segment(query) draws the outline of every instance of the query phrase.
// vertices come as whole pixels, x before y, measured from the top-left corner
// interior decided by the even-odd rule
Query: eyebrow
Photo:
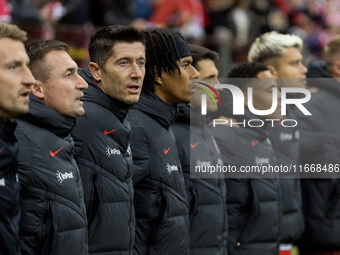
[[[13,65],[11,64],[19,65],[24,64],[28,65],[29,64],[29,60],[25,61],[27,60],[19,60],[15,59],[17,60],[12,60],[4,64],[7,65]]]
[[[186,60],[181,63],[182,64],[191,64],[193,62],[190,60]]]
[[[297,59],[289,61],[289,63],[297,63],[302,62],[302,59]]]
[[[206,77],[203,78],[205,79],[210,79],[215,78],[218,76],[215,74],[211,74],[213,75],[210,75]]]
[[[75,72],[77,68],[75,67],[71,67],[67,68],[64,72],[64,74],[68,72]]]
[[[267,87],[267,89],[276,88],[274,87],[278,88],[278,86],[274,84],[270,85]]]
[[[118,62],[122,60],[130,60],[135,58],[133,57],[122,57],[118,59],[114,62]],[[138,60],[146,60],[146,58],[144,57],[139,57]]]

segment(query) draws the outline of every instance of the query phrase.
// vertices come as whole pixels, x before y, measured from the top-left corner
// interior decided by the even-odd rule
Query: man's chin
[[[208,105],[207,110],[207,111],[211,113],[217,111],[218,107],[214,104],[215,105]]]
[[[82,117],[81,116],[85,115],[85,109],[83,108],[81,109],[80,109],[73,115],[75,116],[70,116],[76,118],[78,117]]]
[[[28,104],[26,105],[26,104],[21,107],[13,110],[14,111],[8,112],[8,113],[12,119],[13,118],[18,117],[29,112],[29,108]]]
[[[138,103],[140,96],[140,94],[137,95],[129,96],[120,100],[122,102],[128,105],[133,105],[137,103]]]

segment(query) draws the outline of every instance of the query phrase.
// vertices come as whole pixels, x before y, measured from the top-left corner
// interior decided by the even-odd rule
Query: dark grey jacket
[[[47,106],[32,94],[30,102],[30,112],[19,120],[16,135],[19,142],[18,170],[21,187],[21,198],[22,216],[20,224],[21,249],[23,254],[45,255],[70,254],[88,255],[86,217],[83,189],[78,168],[73,156],[74,143],[70,135],[75,119],[61,115]]]
[[[280,236],[281,205],[280,190],[280,183],[278,178],[226,178],[227,190],[227,204],[229,228],[228,229],[228,255],[260,255],[264,254],[269,255],[277,255],[279,250]],[[213,130],[218,145],[225,165],[230,164],[234,166],[238,169],[243,166],[275,165],[275,155],[271,144],[268,137],[255,131],[244,128],[233,128],[221,127]]]
[[[18,147],[16,137],[15,139],[14,132],[16,127],[16,123],[7,119],[0,117],[0,255],[20,255],[19,225],[20,215],[19,185],[16,172]]]
[[[282,211],[281,224],[281,243],[296,243],[301,236],[304,230],[304,218],[302,204],[302,198],[301,181],[297,173],[294,178],[288,178],[284,177],[280,178],[281,196],[281,207]],[[278,124],[274,127],[268,127],[269,137],[275,151],[277,164],[289,167],[299,165],[300,147],[300,134],[298,127],[292,128],[283,126]],[[292,108],[287,118],[293,119],[297,119]]]
[[[180,105],[178,118],[172,127],[175,135],[185,179],[190,215],[190,254],[205,255],[223,255],[227,254],[227,229],[226,190],[225,181],[222,175],[216,175],[212,178],[204,178],[198,175],[197,178],[192,178],[190,174],[190,170],[194,172],[195,166],[214,166],[223,164],[219,150],[213,137],[206,125],[204,125],[204,120],[192,109],[190,118],[190,108],[186,105]]]
[[[311,63],[308,68],[309,70],[307,76],[314,79],[309,79],[309,85],[320,89],[316,94],[312,94],[312,98],[308,105],[308,109],[312,113],[312,117],[304,116],[299,117],[299,123],[301,126],[301,150],[303,163],[318,163],[329,168],[329,164],[334,167],[336,164],[340,165],[340,137],[339,133],[340,119],[339,111],[340,107],[340,83],[333,79],[327,69],[324,61],[317,61]],[[303,179],[303,195],[306,229],[300,244],[300,249],[304,251],[325,251],[340,250],[340,181],[337,177],[333,179]],[[339,172],[335,175],[339,178]]]
[[[84,101],[85,115],[77,119],[76,126],[72,133],[76,145],[75,156],[81,176],[84,189],[85,200],[87,212],[88,226],[89,254],[123,255],[132,254],[134,241],[135,229],[135,219],[133,206],[132,157],[129,144],[130,126],[126,118],[128,110],[128,106],[104,94],[95,83],[88,69],[80,71],[80,75],[87,81],[89,87],[85,92]]]
[[[142,92],[139,102],[130,111],[128,117],[131,124],[131,146],[133,154],[134,166],[134,179],[135,195],[134,202],[136,214],[136,233],[135,254],[166,255],[189,254],[189,215],[184,179],[174,135],[170,128],[176,117],[177,110],[176,106],[167,104],[154,94]]]

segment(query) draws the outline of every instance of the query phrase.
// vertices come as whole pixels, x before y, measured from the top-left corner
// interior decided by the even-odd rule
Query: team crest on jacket
[[[178,171],[178,166],[176,165],[170,165],[168,162],[166,167],[169,174],[171,174],[171,172],[176,171]]]
[[[57,179],[59,183],[63,183],[64,180],[69,179],[73,179],[73,172],[66,172],[62,173],[59,171],[58,170],[56,174],[57,178]]]
[[[255,162],[257,165],[268,164],[270,163],[269,158],[264,158],[266,157],[263,158],[259,157],[255,157]]]
[[[113,155],[119,155],[122,153],[117,149],[112,149],[111,147],[107,146],[106,147],[106,153],[108,157],[111,157]]]

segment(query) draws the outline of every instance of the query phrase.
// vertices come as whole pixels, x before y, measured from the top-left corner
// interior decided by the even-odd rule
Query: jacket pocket
[[[173,192],[166,190],[161,190],[162,198],[162,204],[160,210],[160,214],[159,221],[154,223],[155,228],[153,234],[153,238],[154,243],[150,249],[150,254],[155,254],[159,255],[166,254],[186,254],[189,248],[189,241],[190,237],[189,230],[189,223],[188,210],[186,204],[179,199],[177,194]]]
[[[93,185],[91,185],[90,198],[88,205],[86,206],[87,218],[89,227],[89,229],[95,218],[98,213],[99,207],[99,197],[97,179],[98,181],[98,176],[96,175],[94,175],[93,181]]]
[[[51,200],[47,200],[46,205],[47,208],[45,217],[44,218],[42,233],[41,240],[41,244],[37,247],[39,252],[36,254],[44,255],[48,254],[52,254],[52,250],[54,234],[53,217],[52,201]]]

